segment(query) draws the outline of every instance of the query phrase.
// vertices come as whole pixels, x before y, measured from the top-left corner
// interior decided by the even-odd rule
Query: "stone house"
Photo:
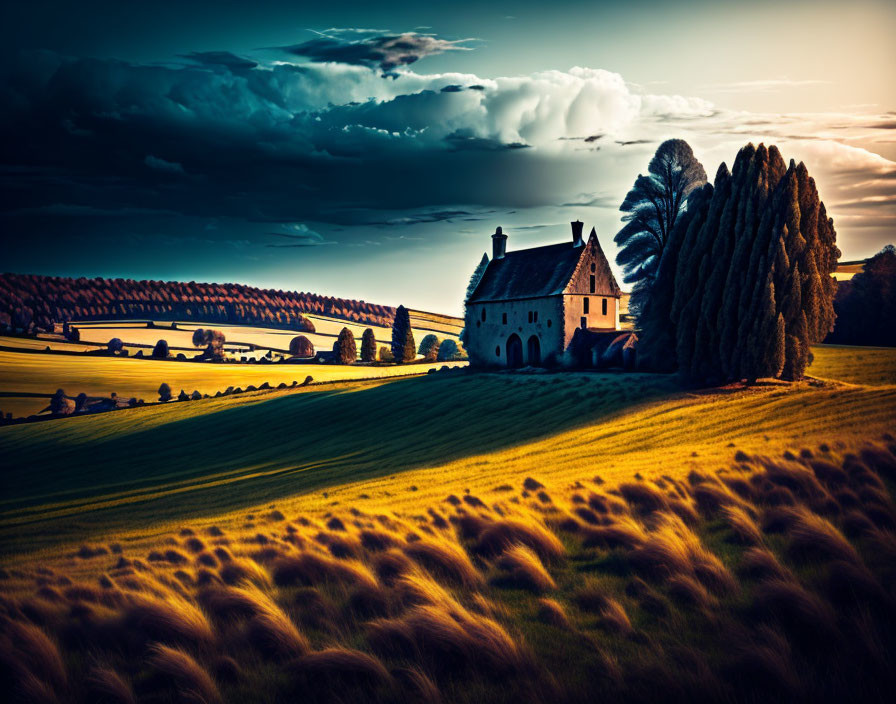
[[[565,362],[576,331],[581,329],[596,333],[614,333],[619,330],[619,301],[622,294],[599,243],[593,227],[587,241],[582,240],[583,222],[571,222],[572,238],[569,242],[506,252],[507,237],[499,226],[492,237],[493,247],[492,256],[466,301],[464,344],[472,366],[489,367],[551,366]]]

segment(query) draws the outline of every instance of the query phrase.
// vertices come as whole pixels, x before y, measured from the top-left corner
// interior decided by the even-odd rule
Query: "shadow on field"
[[[591,422],[673,391],[672,380],[660,376],[609,374],[553,374],[549,375],[469,374],[419,377],[354,389],[300,393],[189,417],[172,416],[172,421],[142,431],[125,424],[114,432],[94,433],[103,419],[88,418],[16,428],[22,434],[5,450],[0,521],[0,550],[5,552],[47,541],[96,531],[101,526],[125,525],[131,527],[181,516],[209,515],[339,485],[497,451],[544,438]]]

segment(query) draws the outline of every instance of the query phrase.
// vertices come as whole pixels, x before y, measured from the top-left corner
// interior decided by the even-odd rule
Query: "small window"
[[[504,312],[502,314],[502,324],[507,324],[507,314],[508,313]]]
[[[538,321],[538,311],[535,311],[533,314],[533,322],[537,323]]]
[[[484,308],[482,309],[481,318],[482,322],[485,322],[486,320],[486,309]]]
[[[529,311],[528,314],[528,323],[532,324],[531,323],[533,322],[533,315],[532,311]]]
[[[602,313],[603,315],[607,315],[608,305],[607,299],[605,298],[603,299],[602,300]]]
[[[587,317],[583,316],[582,315],[580,322],[580,327],[584,329],[587,328]]]
[[[590,277],[590,293],[595,293],[596,289],[596,280],[595,275],[592,274]]]
[[[590,268],[590,270],[593,274],[596,270],[595,263],[591,263]]]
[[[500,357],[500,346],[496,346],[496,356],[499,357]]]
[[[546,324],[548,325],[546,326],[550,328],[552,325],[552,320],[550,319],[548,319]]]
[[[583,300],[583,312],[587,315],[590,311],[590,300],[587,296]]]

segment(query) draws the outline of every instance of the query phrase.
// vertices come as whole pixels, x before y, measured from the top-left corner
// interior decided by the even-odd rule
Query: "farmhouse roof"
[[[618,297],[621,292],[597,239],[593,228],[587,246],[576,246],[574,241],[507,252],[502,258],[491,260],[467,303],[537,298],[563,294],[571,280],[584,253],[592,243],[596,246],[595,271],[596,282],[595,295]]]

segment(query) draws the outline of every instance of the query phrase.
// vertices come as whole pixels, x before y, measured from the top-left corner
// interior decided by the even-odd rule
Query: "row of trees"
[[[453,339],[440,340],[433,334],[425,335],[418,350],[415,344],[408,310],[403,306],[399,306],[392,322],[392,337],[390,346],[378,348],[373,329],[369,328],[365,329],[362,335],[360,347],[360,361],[366,363],[378,361],[403,364],[415,361],[418,352],[427,361],[448,361],[462,358],[462,351]],[[335,361],[341,364],[352,364],[357,360],[359,351],[353,332],[345,326],[340,332],[332,348]],[[297,336],[290,341],[289,353],[295,357],[314,357],[314,346],[306,336]]]
[[[749,144],[740,150],[731,172],[723,162],[712,185],[700,183],[700,168],[680,169],[696,175],[686,201],[680,204],[674,220],[666,220],[667,234],[661,251],[644,266],[653,273],[639,280],[639,302],[635,309],[641,337],[638,352],[640,366],[667,371],[677,369],[687,383],[708,384],[763,377],[801,378],[811,360],[810,343],[822,341],[834,327],[833,300],[837,284],[831,277],[839,257],[835,230],[805,165],[792,162],[787,166],[777,148]],[[676,148],[675,153],[688,160],[693,157],[689,149]],[[633,264],[621,253],[623,265]]]
[[[314,332],[314,326],[303,314],[320,314],[361,323],[386,326],[391,323],[394,313],[393,308],[356,300],[337,298],[309,293],[257,288],[243,285],[187,282],[138,281],[130,279],[74,278],[33,275],[0,274],[0,327],[29,332],[53,329],[54,325],[73,320],[93,320],[147,318],[161,320],[199,320],[207,323],[260,325]]]

